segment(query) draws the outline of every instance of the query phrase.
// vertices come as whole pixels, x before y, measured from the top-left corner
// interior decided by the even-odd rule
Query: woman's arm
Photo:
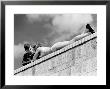
[[[33,57],[33,60],[39,59],[41,52],[38,50],[37,49]]]

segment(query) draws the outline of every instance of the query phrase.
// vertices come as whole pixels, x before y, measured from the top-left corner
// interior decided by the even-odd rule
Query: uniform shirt
[[[26,64],[30,63],[33,58],[34,54],[35,53],[33,53],[29,51],[25,53],[23,57],[23,62],[22,60],[23,64],[26,63]]]

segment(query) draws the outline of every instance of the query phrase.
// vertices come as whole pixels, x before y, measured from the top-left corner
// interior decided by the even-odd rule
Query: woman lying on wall
[[[34,55],[33,59],[35,60],[40,58],[50,53],[60,49],[72,43],[85,37],[91,34],[95,33],[95,32],[88,23],[86,26],[86,28],[82,34],[75,37],[71,40],[69,41],[58,42],[56,43],[51,47],[43,47],[41,44],[37,43],[38,44],[33,46],[33,47],[35,55]]]

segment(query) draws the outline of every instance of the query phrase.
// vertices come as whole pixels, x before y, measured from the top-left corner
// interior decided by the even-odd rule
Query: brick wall
[[[93,34],[86,37],[63,48],[48,55],[41,58],[40,59],[33,62],[27,65],[15,70],[14,73],[15,75],[28,76],[45,76],[43,75],[50,76],[82,76],[80,75],[86,76],[93,75],[93,76],[97,74],[97,37],[96,33]]]

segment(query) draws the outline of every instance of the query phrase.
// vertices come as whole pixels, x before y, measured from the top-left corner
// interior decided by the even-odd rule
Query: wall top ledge
[[[50,59],[50,58],[62,53],[70,49],[82,44],[85,42],[86,42],[97,37],[97,33],[95,31],[95,33],[85,37],[75,42],[68,45],[61,49],[51,53],[35,61],[30,63],[15,70],[14,71],[14,75],[15,75],[27,69],[32,67],[33,66],[43,62],[44,61]]]

